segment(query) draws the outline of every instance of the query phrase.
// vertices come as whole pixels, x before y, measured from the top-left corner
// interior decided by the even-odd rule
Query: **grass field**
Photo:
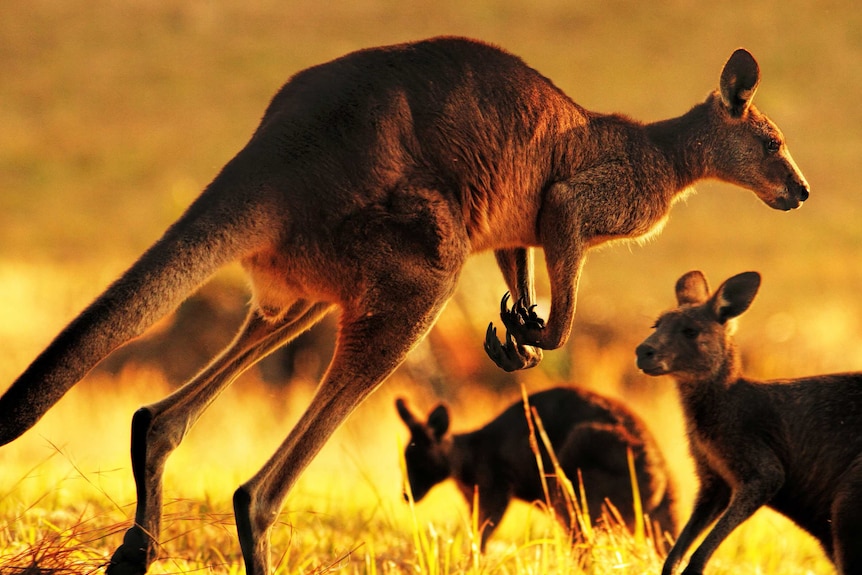
[[[459,291],[429,338],[394,377],[350,418],[304,475],[288,500],[273,540],[280,573],[337,572],[360,573],[658,573],[660,560],[617,529],[585,547],[569,548],[541,511],[522,504],[513,508],[484,558],[473,554],[469,511],[449,485],[412,509],[402,501],[398,453],[406,436],[391,404],[399,393],[426,409],[442,398],[452,403],[456,431],[479,425],[527,389],[570,381],[625,398],[651,424],[678,480],[686,515],[695,487],[673,388],[667,379],[648,379],[633,368],[633,350],[659,311],[671,305],[673,281],[688,269],[702,268],[715,284],[732,273],[755,268],[765,277],[759,298],[741,323],[739,336],[749,374],[768,378],[862,368],[862,230],[857,185],[862,178],[862,107],[862,10],[851,1],[819,2],[630,3],[619,1],[451,2],[359,0],[351,3],[257,0],[243,3],[124,0],[11,0],[0,3],[0,242],[0,381],[11,382],[63,326],[162,232],[249,137],[273,93],[292,73],[354,49],[441,34],[464,34],[499,44],[521,56],[590,110],[623,112],[647,121],[681,114],[715,87],[721,66],[735,47],[746,46],[759,59],[763,77],[756,103],[781,126],[813,192],[803,209],[786,215],[768,209],[747,192],[710,182],[674,211],[662,236],[644,246],[614,245],[591,254],[582,283],[574,337],[565,349],[549,353],[540,368],[511,376],[492,369],[480,348],[486,322],[495,319],[504,285],[488,254],[479,255],[465,270]],[[128,462],[128,426],[133,409],[171,388],[156,362],[132,355],[116,369],[96,371],[19,441],[0,449],[0,573],[79,573],[94,571],[117,546],[133,512],[134,488]],[[163,556],[153,573],[241,573],[229,501],[234,488],[252,474],[285,436],[307,401],[327,352],[307,353],[287,385],[275,386],[265,373],[249,373],[212,408],[168,463]],[[811,540],[779,516],[762,511],[721,546],[709,573],[830,573],[831,567]],[[181,362],[216,350],[229,336],[245,293],[235,267],[219,275],[213,290],[226,313],[202,322],[193,339],[207,340],[203,350],[184,337],[162,343],[162,360]]]

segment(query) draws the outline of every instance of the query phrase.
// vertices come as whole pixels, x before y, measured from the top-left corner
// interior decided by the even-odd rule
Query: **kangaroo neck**
[[[591,114],[586,136],[593,141],[586,145],[575,138],[575,146],[582,145],[590,152],[574,160],[579,169],[588,169],[591,165],[614,164],[625,166],[634,184],[646,192],[662,195],[671,200],[695,182],[707,176],[705,153],[701,133],[709,119],[707,107],[702,103],[682,116],[647,124],[641,123],[626,116],[615,114]]]
[[[707,141],[710,123],[710,103],[709,101],[697,105],[681,116],[645,125],[645,131],[650,141],[667,163],[668,168],[672,171],[677,187],[681,189],[690,186],[699,180],[709,177],[710,151]]]
[[[691,376],[679,375],[675,376],[682,404],[685,417],[689,424],[703,424],[706,420],[723,411],[721,406],[729,389],[739,381],[741,376],[739,355],[734,346],[727,350],[725,358],[709,376]]]
[[[658,144],[651,134],[650,127],[622,115],[589,114],[583,126],[569,133],[563,147],[562,156],[552,171],[552,180],[569,188],[583,214],[590,214],[583,223],[581,233],[586,245],[591,246],[617,239],[642,239],[661,230],[672,205],[683,196],[691,180],[680,176],[675,168],[675,158],[672,148]]]

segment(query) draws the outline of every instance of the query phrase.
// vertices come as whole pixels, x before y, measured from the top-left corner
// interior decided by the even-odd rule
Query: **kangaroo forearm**
[[[528,248],[515,248],[511,249],[504,249],[495,251],[495,257],[506,282],[507,286],[515,300],[523,297],[530,305],[535,303],[534,274],[534,260],[532,250]]]

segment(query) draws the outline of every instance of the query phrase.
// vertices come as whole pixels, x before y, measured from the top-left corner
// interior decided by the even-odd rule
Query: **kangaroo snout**
[[[776,198],[776,202],[774,207],[783,211],[789,211],[798,208],[809,198],[810,192],[807,182],[798,180],[792,176],[788,178],[784,188],[784,194],[780,197]]]
[[[809,198],[810,192],[808,184],[800,174],[791,174],[786,179],[783,185],[779,187],[774,194],[770,194],[770,199],[763,200],[772,208],[783,211],[788,211],[799,208]]]
[[[780,207],[785,211],[797,208],[809,198],[810,192],[809,184],[802,173],[796,165],[789,153],[785,152],[785,158],[789,172],[786,176],[784,190],[785,194],[780,203],[785,205]]]
[[[636,355],[636,364],[638,368],[648,375],[663,375],[668,373],[668,369],[664,362],[658,356],[656,349],[648,343],[644,342],[637,347],[635,351]]]
[[[807,181],[798,181],[794,179],[789,182],[787,188],[789,197],[798,199],[797,207],[807,200],[810,194],[810,190]]]

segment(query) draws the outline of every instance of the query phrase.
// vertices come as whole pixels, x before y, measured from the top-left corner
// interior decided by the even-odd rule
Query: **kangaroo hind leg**
[[[256,362],[296,336],[318,320],[330,308],[329,304],[298,301],[276,322],[267,321],[256,308],[251,311],[243,327],[230,346],[207,367],[185,385],[159,402],[140,408],[133,416],[131,450],[133,472],[137,489],[137,504],[134,525],[127,531],[122,545],[116,550],[106,571],[111,575],[127,575],[144,572],[158,555],[157,545],[160,528],[162,501],[162,476],[166,460],[203,412],[233,380]]]
[[[455,274],[440,280],[425,276],[421,286],[409,280],[395,287],[391,274],[386,290],[368,290],[386,301],[362,302],[345,308],[342,314],[336,349],[331,363],[310,405],[283,443],[259,472],[235,492],[234,503],[238,535],[248,575],[268,575],[270,571],[269,532],[290,489],[303,470],[345,418],[401,363],[407,354],[428,330],[451,293]]]

